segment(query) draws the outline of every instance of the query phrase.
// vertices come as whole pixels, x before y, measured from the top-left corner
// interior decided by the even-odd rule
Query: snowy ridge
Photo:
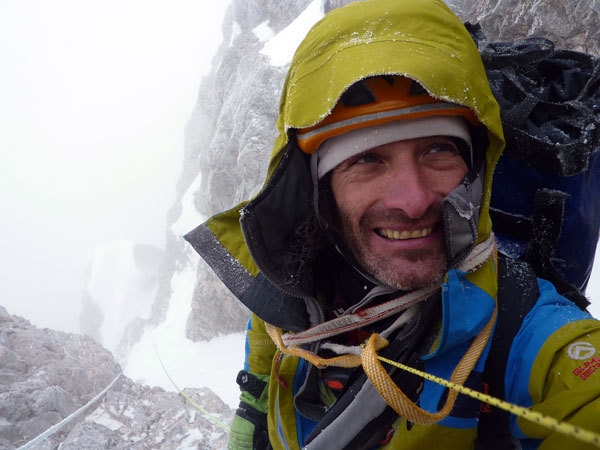
[[[311,27],[324,16],[324,9],[323,0],[314,0],[298,17],[298,18],[271,39],[267,40],[261,52],[269,58],[272,65],[281,67],[289,65],[292,59],[293,53]]]

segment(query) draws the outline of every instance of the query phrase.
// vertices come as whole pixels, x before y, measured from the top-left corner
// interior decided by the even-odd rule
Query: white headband
[[[379,125],[361,128],[327,139],[312,156],[312,165],[317,167],[317,180],[321,178],[345,160],[353,156],[379,146],[394,142],[422,137],[439,136],[446,136],[457,137],[465,141],[471,149],[471,138],[466,121],[458,116],[429,116],[424,118],[392,121]]]

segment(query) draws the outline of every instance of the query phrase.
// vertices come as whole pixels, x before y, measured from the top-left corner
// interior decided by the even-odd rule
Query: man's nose
[[[423,216],[431,206],[440,200],[438,196],[431,185],[431,181],[414,164],[404,164],[396,167],[392,167],[382,179],[382,197],[384,206],[389,209],[394,209],[403,211],[406,215],[412,219],[417,219]]]

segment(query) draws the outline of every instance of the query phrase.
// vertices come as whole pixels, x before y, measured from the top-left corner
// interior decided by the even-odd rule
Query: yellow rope
[[[375,388],[386,402],[401,416],[412,422],[420,424],[431,424],[440,421],[450,413],[454,405],[458,392],[450,391],[447,400],[441,410],[435,413],[431,413],[421,408],[409,399],[395,383],[383,368],[378,360],[377,351],[387,346],[389,342],[379,334],[373,334],[363,348],[361,354],[347,354],[331,358],[323,358],[312,352],[293,346],[285,346],[280,330],[265,322],[266,330],[277,347],[284,354],[301,358],[320,368],[335,366],[348,368],[362,366],[367,376]],[[471,372],[487,343],[491,335],[496,316],[496,308],[493,315],[474,340],[452,374],[452,381],[459,384],[463,384]]]
[[[466,395],[504,410],[552,430],[581,441],[600,447],[600,434],[560,421],[554,418],[502,400],[441,378],[383,357],[379,356],[377,358],[381,361],[448,388],[455,392]]]
[[[600,434],[563,422],[551,417],[468,388],[463,384],[480,354],[479,347],[487,342],[494,318],[490,321],[474,341],[469,349],[474,358],[469,358],[466,362],[461,361],[453,373],[450,381],[405,365],[378,355],[377,351],[387,346],[389,341],[376,334],[372,335],[360,355],[344,355],[332,358],[323,358],[311,352],[293,346],[287,347],[283,343],[280,330],[270,324],[266,324],[268,333],[282,353],[306,359],[317,367],[335,366],[340,367],[356,367],[362,365],[369,378],[378,391],[390,406],[403,417],[412,422],[422,424],[431,424],[443,419],[450,412],[459,393],[466,395],[511,413],[549,429],[600,448]],[[450,389],[447,401],[440,411],[432,413],[423,410],[413,403],[395,384],[380,364],[373,364],[374,360],[379,360]]]
[[[380,336],[374,333],[367,342],[361,355],[363,369],[375,388],[386,402],[401,416],[414,423],[426,425],[438,422],[447,416],[453,408],[458,392],[451,390],[443,407],[435,413],[431,413],[421,408],[409,399],[395,383],[378,361],[379,357],[376,353]],[[459,385],[464,384],[486,345],[490,337],[496,319],[496,309],[492,317],[473,341],[467,351],[454,370],[451,377],[452,382]]]

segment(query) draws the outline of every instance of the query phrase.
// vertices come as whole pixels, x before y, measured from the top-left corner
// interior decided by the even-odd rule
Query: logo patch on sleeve
[[[575,342],[568,347],[567,351],[568,355],[571,359],[580,361],[589,359],[596,353],[596,349],[590,343],[586,342]]]
[[[570,358],[576,361],[585,361],[573,371],[573,375],[574,375],[585,381],[593,374],[600,369],[600,356],[593,356],[596,354],[596,350],[594,346],[587,342],[576,342],[567,347],[567,353]]]

